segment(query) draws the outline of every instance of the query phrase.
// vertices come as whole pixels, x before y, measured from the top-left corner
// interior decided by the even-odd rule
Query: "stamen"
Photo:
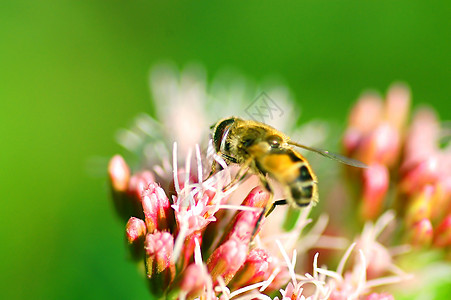
[[[407,276],[410,275],[403,270],[397,266],[393,264],[391,264],[388,268],[388,270],[399,276],[404,277],[402,276]]]
[[[184,291],[180,291],[179,296],[178,294],[178,299],[181,300],[186,300],[186,295],[188,294]]]
[[[173,147],[173,168],[174,186],[177,194],[180,195],[180,191],[181,192],[179,183],[178,178],[177,159],[177,144],[178,143],[174,142]]]
[[[264,282],[265,281],[261,282],[246,286],[235,291],[230,294],[230,298],[232,298],[238,295],[246,292],[257,288],[262,286],[266,283]]]
[[[272,283],[276,276],[280,273],[281,269],[278,267],[276,268],[275,268],[268,279],[267,279],[265,284],[260,288],[260,292],[262,292]]]
[[[391,256],[396,256],[410,252],[412,249],[412,247],[410,245],[406,244],[404,245],[402,245],[389,248],[388,250]]]
[[[192,150],[190,147],[188,150],[186,161],[185,164],[185,180],[184,187],[188,187],[189,183],[191,171],[190,173],[191,162]]]
[[[349,243],[349,240],[345,238],[341,237],[323,235],[319,237],[319,238],[315,244],[315,247],[320,248],[338,250],[344,250]]]
[[[325,282],[319,281],[319,280],[315,278],[311,275],[307,273],[305,274],[308,280],[302,282],[302,284],[309,283],[311,283],[316,286],[315,287],[316,289],[315,294],[323,293],[323,285],[325,285]]]
[[[196,236],[194,240],[195,241],[194,258],[196,265],[200,265],[199,266],[203,264],[201,250],[199,242]]]
[[[342,281],[342,277],[336,272],[328,270],[321,268],[316,268],[317,273],[319,273],[328,276],[337,280],[338,281]]]
[[[302,245],[304,249],[307,249],[312,247],[316,244],[322,233],[323,233],[327,226],[329,218],[326,214],[322,214],[309,233],[303,240],[303,241]]]
[[[345,267],[346,262],[348,259],[352,251],[356,244],[355,242],[349,246],[344,255],[340,261],[338,266],[337,269],[336,273],[340,275],[342,277],[343,275],[344,265]],[[342,281],[343,278],[341,278]]]
[[[292,264],[293,267],[296,266],[297,253],[296,249],[293,249],[292,260],[291,264]]]
[[[222,290],[223,296],[224,296],[226,300],[229,300],[230,291],[226,286],[224,279],[220,276],[218,276],[217,279],[219,286],[221,292]]]
[[[166,175],[164,170],[160,165],[156,165],[153,167],[153,171],[160,177],[164,178]]]
[[[404,281],[404,280],[413,278],[413,276],[412,274],[408,274],[410,275],[404,277],[396,276],[388,276],[375,279],[367,281],[365,285],[365,288],[368,289],[373,288],[379,286],[397,283]]]
[[[395,219],[395,214],[392,210],[388,210],[390,211],[385,212],[376,222],[374,226],[374,238],[377,238],[380,234],[385,228],[385,227]]]
[[[285,250],[279,240],[277,238],[276,242],[284,259],[285,259],[289,271],[293,284],[293,286],[296,286],[296,276],[294,270],[294,266],[291,265],[291,262]]]
[[[203,180],[203,172],[201,156],[199,144],[196,144],[195,148],[196,152],[197,167],[198,183],[201,183]]]
[[[247,295],[237,298],[234,299],[237,300],[248,300],[257,299],[268,300],[272,300],[269,296],[262,294],[249,294],[251,295]]]
[[[221,209],[239,210],[242,211],[252,211],[254,212],[263,210],[261,208],[249,206],[234,205],[222,204],[223,205],[218,205],[218,208]]]
[[[188,230],[188,225],[185,223],[187,222],[180,222],[180,230],[178,234],[174,244],[174,248],[173,253],[174,261],[177,261],[182,250],[184,241],[186,237]]]
[[[359,255],[361,262],[361,264],[355,267],[357,268],[357,267],[361,268],[360,272],[360,276],[358,280],[358,284],[356,289],[350,298],[355,299],[361,294],[365,286],[366,282],[366,267],[367,267],[366,263],[366,259],[362,250],[360,248],[359,251]]]
[[[314,256],[313,267],[313,277],[316,278],[317,278],[318,274],[317,270],[318,268],[317,264],[319,253],[320,252],[316,252]]]

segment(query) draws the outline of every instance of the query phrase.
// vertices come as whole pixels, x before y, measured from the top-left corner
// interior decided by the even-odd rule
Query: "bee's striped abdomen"
[[[312,181],[306,182],[298,181],[296,181],[288,185],[289,186],[289,190],[292,198],[293,203],[301,207],[309,205],[311,202],[316,200],[316,183]]]
[[[306,206],[310,204],[310,202],[317,200],[317,192],[316,177],[305,159],[298,153],[291,149],[278,149],[265,156],[263,165],[267,167],[267,169],[263,170],[274,176],[276,180],[282,183],[286,186],[286,196],[288,201],[297,206]]]

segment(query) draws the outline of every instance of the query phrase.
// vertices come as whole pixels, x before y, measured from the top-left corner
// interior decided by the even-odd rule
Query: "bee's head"
[[[210,127],[212,130],[212,136],[215,148],[218,153],[221,150],[221,146],[223,139],[227,137],[225,136],[228,131],[228,130],[235,122],[237,118],[235,117],[231,117],[229,118],[223,119],[219,121],[215,124]]]

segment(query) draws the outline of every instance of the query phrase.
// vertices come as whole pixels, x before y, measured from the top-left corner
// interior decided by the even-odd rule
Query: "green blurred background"
[[[123,240],[123,225],[112,211],[105,176],[94,176],[104,172],[104,159],[122,150],[113,139],[117,129],[128,125],[134,116],[141,111],[152,113],[152,104],[148,86],[148,76],[151,66],[163,60],[174,61],[179,67],[193,61],[204,63],[210,78],[223,67],[232,66],[242,71],[246,76],[258,80],[272,74],[280,75],[292,89],[303,110],[303,120],[321,118],[344,122],[351,104],[365,88],[375,88],[384,93],[391,81],[402,80],[411,85],[415,104],[428,103],[437,109],[443,119],[450,119],[451,70],[450,31],[451,2],[401,1],[275,1],[228,2],[228,7],[201,1],[164,2],[136,1],[4,1],[0,2],[0,77],[1,185],[2,189],[0,265],[0,297],[4,299],[101,298],[124,299],[149,298],[147,290],[134,265],[127,261]]]

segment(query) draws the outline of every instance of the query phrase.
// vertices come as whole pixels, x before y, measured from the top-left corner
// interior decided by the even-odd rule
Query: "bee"
[[[304,207],[318,201],[318,180],[309,163],[293,146],[299,147],[352,166],[362,168],[367,167],[362,162],[320,149],[303,145],[292,141],[288,136],[272,127],[263,123],[251,120],[246,120],[236,117],[224,118],[211,127],[213,143],[217,154],[221,156],[227,164],[238,164],[240,168],[236,176],[226,188],[232,186],[245,178],[248,173],[252,173],[258,176],[263,186],[270,194],[270,200],[260,216],[268,216],[277,205],[289,204],[296,207]],[[283,187],[285,199],[272,202],[274,192],[269,183],[270,177]],[[218,165],[215,161],[212,166],[212,174],[216,171]]]

